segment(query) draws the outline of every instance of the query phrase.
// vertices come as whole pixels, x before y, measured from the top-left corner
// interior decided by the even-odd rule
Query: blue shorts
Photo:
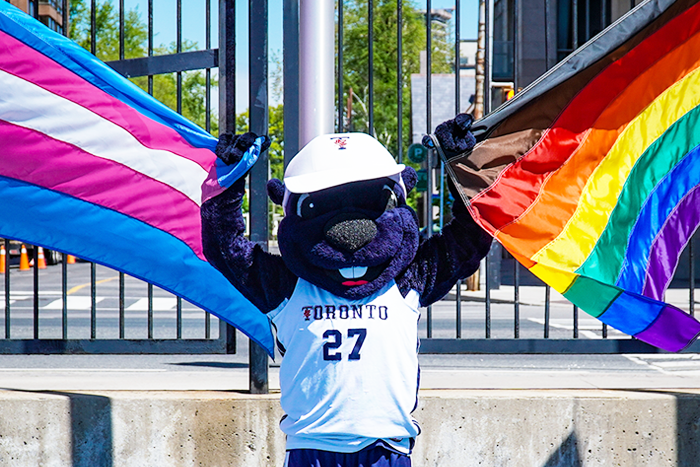
[[[287,451],[287,455],[285,463],[285,467],[411,467],[411,460],[409,456],[404,454],[399,453],[380,441],[379,441],[357,452],[351,453],[341,453],[310,449],[295,449]]]

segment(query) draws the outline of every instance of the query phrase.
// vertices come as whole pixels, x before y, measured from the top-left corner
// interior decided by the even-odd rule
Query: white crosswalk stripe
[[[91,308],[92,304],[91,297],[87,296],[67,296],[67,308],[73,310],[87,310]],[[57,299],[40,308],[48,310],[63,310],[63,299]],[[96,297],[96,302],[99,303],[103,298]]]
[[[153,297],[153,310],[164,311],[175,309],[177,301],[176,297]],[[148,298],[141,298],[126,308],[127,311],[148,311]]]

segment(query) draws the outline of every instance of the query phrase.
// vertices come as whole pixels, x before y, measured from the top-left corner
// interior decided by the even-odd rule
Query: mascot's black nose
[[[327,240],[334,247],[345,250],[349,252],[355,252],[372,241],[375,237],[377,233],[377,225],[371,220],[358,214],[344,213],[332,218],[326,225],[324,229],[324,233]]]

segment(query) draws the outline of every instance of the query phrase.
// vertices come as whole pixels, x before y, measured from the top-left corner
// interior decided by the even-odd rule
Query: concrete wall
[[[423,391],[416,416],[423,428],[414,453],[414,466],[466,467],[475,466],[541,467],[614,466],[698,466],[700,457],[700,391],[529,391]],[[0,466],[15,466],[212,466],[282,466],[284,454],[284,437],[277,427],[281,413],[277,396],[256,396],[224,392],[133,392],[71,393],[0,391]]]

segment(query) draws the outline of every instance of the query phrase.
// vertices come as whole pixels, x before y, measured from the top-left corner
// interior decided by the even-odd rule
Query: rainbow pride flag
[[[272,353],[273,340],[268,319],[238,292],[203,256],[200,218],[201,188],[216,160],[213,150],[218,140],[167,108],[70,40],[54,32],[6,2],[0,0],[0,237],[11,238],[67,253],[111,267],[162,287],[232,324]]]
[[[663,302],[664,293],[673,276],[681,253],[700,223],[700,4],[695,0],[646,0],[495,112],[473,125],[479,143],[471,153],[449,160],[448,169],[475,219],[528,269],[583,310],[616,329],[665,350],[680,351],[694,341],[700,332],[700,323],[684,311]]]

